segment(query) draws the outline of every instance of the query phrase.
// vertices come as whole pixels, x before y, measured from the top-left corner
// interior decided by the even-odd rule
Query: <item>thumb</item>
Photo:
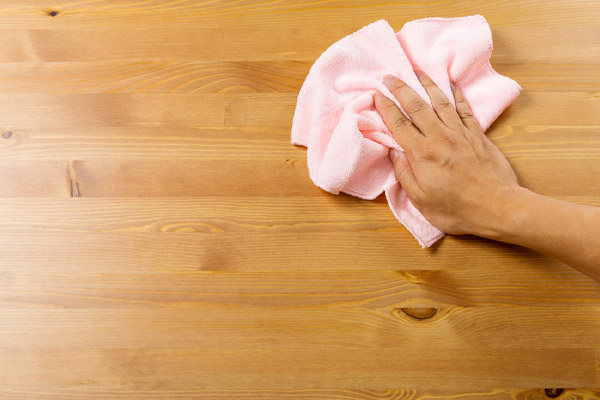
[[[392,160],[394,168],[394,174],[396,178],[400,183],[403,189],[406,191],[410,198],[420,189],[413,172],[405,152],[399,152],[394,149],[391,149],[390,154],[390,159]]]

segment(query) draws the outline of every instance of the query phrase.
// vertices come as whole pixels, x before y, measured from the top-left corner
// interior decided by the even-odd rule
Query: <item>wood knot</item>
[[[424,270],[398,270],[397,272],[402,278],[411,283],[421,285],[425,283],[430,271]]]
[[[68,190],[70,190],[70,197],[82,197],[80,187],[80,183],[75,165],[76,161],[69,161],[67,168],[67,176]]]
[[[1,136],[5,139],[10,139],[13,135],[12,131],[8,130],[4,132],[3,132]]]
[[[60,11],[52,10],[48,10],[46,13],[47,15],[51,17],[55,17],[58,16],[59,12]]]
[[[429,308],[400,308],[401,312],[413,319],[418,320],[425,320],[429,319],[433,317],[437,314],[438,310],[437,308],[427,307]]]
[[[548,388],[543,391],[545,391],[545,395],[550,398],[556,398],[563,394],[564,390],[565,389],[557,388]]]

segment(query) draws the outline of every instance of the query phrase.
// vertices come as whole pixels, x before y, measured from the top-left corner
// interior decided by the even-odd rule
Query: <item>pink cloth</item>
[[[453,103],[453,97],[449,84],[450,79],[461,89],[481,127],[485,130],[520,93],[521,87],[514,81],[495,72],[489,62],[492,49],[491,31],[484,17],[476,15],[462,18],[427,18],[406,23],[400,32],[395,33],[385,19],[375,22],[333,44],[314,63],[299,93],[292,129],[292,144],[307,146],[309,176],[317,186],[333,194],[342,192],[367,200],[374,199],[384,191],[389,205],[394,215],[414,236],[423,247],[428,247],[444,236],[444,232],[431,225],[412,204],[394,176],[392,163],[388,156],[390,148],[403,151],[393,138],[374,106],[373,95],[377,90],[400,106],[392,94],[381,82],[386,73],[399,77],[428,102],[429,98],[413,72],[417,68],[427,73]]]

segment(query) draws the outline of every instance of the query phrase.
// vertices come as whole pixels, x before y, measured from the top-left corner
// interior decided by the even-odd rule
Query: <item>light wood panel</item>
[[[338,390],[316,389],[290,390],[151,390],[156,398],[167,398],[219,400],[236,398],[269,400],[280,399],[299,399],[318,400],[327,399],[350,400],[428,400],[432,398],[514,400],[545,400],[560,397],[561,399],[576,400],[596,400],[600,395],[600,390],[548,388],[544,389],[498,389],[463,391],[434,388],[426,390],[404,389],[389,389],[385,390],[365,389],[342,389]],[[44,398],[52,400],[73,399],[90,400],[105,397],[113,399],[147,399],[148,392],[134,391],[96,390],[92,393],[84,388],[94,384],[95,380],[83,380],[78,383],[82,389],[78,390],[43,392]],[[0,393],[0,398],[20,400],[37,399],[41,392],[7,390]]]
[[[217,390],[221,388],[252,390],[256,388],[284,389],[293,388],[310,389],[364,387],[380,390],[399,385],[410,387],[430,387],[432,381],[443,381],[445,387],[451,390],[487,390],[508,385],[544,387],[555,385],[566,387],[600,384],[598,371],[589,367],[598,361],[596,353],[587,349],[453,349],[432,345],[423,348],[381,349],[362,349],[330,347],[326,349],[285,349],[265,347],[261,349],[161,348],[135,349],[93,349],[84,351],[42,348],[22,349],[0,349],[0,361],[13,367],[0,376],[0,385],[8,389],[25,385],[31,390],[49,387],[77,387],[82,382],[90,382],[94,388],[145,391],[207,389]],[[30,365],[36,365],[36,373],[31,372]]]
[[[24,307],[96,309],[141,308],[179,309],[200,308],[209,303],[277,307],[328,307],[338,308],[342,306],[389,309],[407,307],[428,308],[443,307],[495,307],[493,312],[501,315],[509,310],[519,315],[519,308],[499,306],[516,305],[532,308],[542,306],[571,306],[570,310],[553,308],[564,315],[587,313],[589,318],[595,318],[594,310],[600,305],[600,284],[566,267],[528,263],[517,264],[479,263],[477,271],[465,264],[446,269],[412,270],[351,269],[340,271],[328,270],[327,263],[322,261],[323,271],[301,272],[276,259],[281,271],[276,273],[203,270],[202,257],[205,249],[197,248],[202,239],[179,235],[162,239],[157,235],[87,235],[99,243],[95,246],[84,246],[76,235],[51,234],[47,240],[40,234],[28,236],[38,243],[38,252],[16,257],[23,247],[24,234],[14,234],[13,245],[0,247],[6,255],[6,265],[0,278],[3,289],[1,309],[15,310]],[[71,256],[59,258],[65,247],[71,249]],[[529,332],[530,326],[523,323],[522,330]],[[263,268],[272,268],[272,264],[263,262]],[[2,241],[8,241],[8,235],[1,235]],[[586,334],[594,334],[586,325]],[[537,337],[532,346],[540,345]],[[129,251],[119,253],[119,248]],[[231,266],[224,262],[222,268]],[[163,250],[157,250],[159,242]]]
[[[430,346],[450,351],[467,349],[484,352],[491,349],[521,349],[525,354],[532,349],[555,349],[558,341],[563,349],[593,348],[600,339],[600,322],[597,317],[600,307],[561,306],[557,307],[491,307],[479,308],[441,307],[423,310],[392,303],[383,308],[385,294],[394,292],[389,289],[375,295],[379,298],[363,301],[350,298],[327,305],[317,303],[302,305],[292,291],[277,296],[261,294],[249,295],[214,291],[207,295],[199,291],[186,301],[184,287],[176,291],[164,291],[158,284],[154,288],[142,286],[146,281],[141,279],[135,287],[116,284],[114,288],[69,288],[69,295],[76,301],[81,299],[82,309],[74,309],[65,301],[62,309],[46,309],[42,316],[37,309],[0,310],[5,332],[0,333],[0,349],[23,350],[41,348],[68,351],[85,351],[90,348],[134,350],[162,348],[199,349],[264,349],[267,342],[271,350],[301,349],[326,351],[333,348],[399,352],[406,350],[425,349]],[[86,308],[85,303],[93,304],[96,297],[107,299],[101,308]],[[36,289],[21,288],[22,298],[36,298]],[[69,326],[72,340],[64,341],[64,326]],[[536,326],[536,341],[532,344],[530,325]],[[144,303],[155,307],[141,308]],[[589,328],[582,332],[581,325]],[[169,300],[177,304],[169,306]],[[130,321],[126,326],[121,321]],[[133,276],[128,282],[136,281]]]
[[[150,61],[122,62],[90,62],[0,63],[0,73],[3,77],[0,86],[1,93],[176,93],[297,93],[311,65],[312,61],[289,61],[185,62],[172,61],[168,62]],[[576,59],[564,64],[529,63],[525,64],[506,64],[494,63],[494,70],[518,81],[526,92],[547,91],[587,92],[600,90],[597,64],[576,64]]]
[[[327,22],[298,26],[248,22],[241,26],[193,27],[183,24],[175,29],[153,28],[119,29],[107,28],[73,30],[60,27],[37,29],[21,29],[17,30],[0,28],[0,58],[4,62],[102,62],[129,59],[139,61],[167,61],[175,59],[181,61],[251,61],[312,60],[319,56],[329,45],[373,20],[366,20],[362,22],[332,24]],[[526,26],[496,27],[493,32],[495,43],[500,44],[493,53],[493,61],[500,63],[571,63],[575,58],[579,63],[594,64],[600,53],[596,45],[596,39],[600,33],[600,27],[591,24],[578,26],[552,26],[536,27]],[[399,30],[404,20],[394,24]],[[91,47],[85,43],[95,43]]]
[[[193,220],[177,218],[161,220],[158,214],[147,214],[139,218],[140,226],[123,226],[122,220],[127,214],[110,214],[104,219],[96,217],[96,222],[81,221],[81,215],[74,211],[72,215],[42,223],[3,223],[2,229],[7,240],[3,247],[5,264],[19,266],[35,265],[68,268],[75,268],[85,260],[86,265],[101,272],[115,272],[127,268],[136,271],[193,271],[268,272],[273,270],[290,271],[334,271],[391,269],[395,270],[446,269],[485,269],[489,274],[507,267],[511,274],[525,267],[533,278],[560,270],[571,271],[563,264],[534,252],[513,246],[497,244],[483,239],[465,238],[448,238],[434,249],[417,251],[421,249],[406,229],[397,227],[390,214],[381,228],[377,229],[377,219],[365,221],[338,221],[338,227],[327,226],[332,223],[299,222],[295,224],[283,220],[275,225],[256,225],[216,220]],[[156,238],[151,235],[107,235],[114,232],[162,232],[189,232]],[[219,233],[225,228],[236,233]],[[132,254],[119,254],[123,251],[137,251]],[[104,211],[100,207],[97,216]],[[61,258],[67,251],[69,255]]]
[[[5,127],[38,127],[43,123],[49,127],[68,126],[72,127],[135,126],[216,126],[291,127],[295,105],[296,94],[286,93],[236,94],[215,94],[135,94],[0,94],[0,100],[4,105],[0,111],[0,117]],[[597,94],[582,92],[534,92],[523,94],[512,103],[516,106],[508,109],[496,123],[524,126],[530,125],[559,126],[569,125],[570,120],[576,126],[600,126],[600,104]],[[524,106],[530,112],[522,112]]]
[[[48,126],[73,126],[77,127],[96,126],[115,126],[124,127],[129,125],[152,126],[204,126],[223,125],[224,117],[224,95],[214,94],[202,94],[198,95],[182,94],[169,96],[157,94],[151,94],[133,97],[126,94],[104,94],[100,95],[84,94],[56,95],[32,94],[0,94],[0,101],[3,105],[0,111],[0,116],[5,126],[29,127]]]
[[[104,160],[109,158],[115,161],[124,159],[149,160],[257,160],[276,160],[305,157],[306,149],[291,146],[290,132],[289,127],[251,127],[237,128],[218,126],[194,128],[180,126],[167,129],[160,127],[132,126],[125,129],[117,126],[93,127],[95,126],[73,127],[49,127],[5,128],[0,131],[0,153],[2,160],[14,162],[25,159],[29,161],[52,160]]]
[[[110,159],[112,163],[133,159],[145,162],[149,160],[224,161],[288,161],[306,162],[306,149],[300,146],[290,146],[290,127],[179,127],[171,128],[134,126],[124,129],[118,126],[96,127],[92,126],[78,127],[60,127],[0,128],[0,154],[7,167],[23,160],[38,163],[49,161],[86,160],[94,161]],[[531,167],[540,170],[534,160],[554,160],[558,163],[575,162],[580,158],[595,162],[600,158],[600,139],[598,135],[599,126],[547,125],[511,125],[497,122],[488,130],[487,135],[513,163],[521,159],[532,160]]]
[[[187,24],[200,24],[214,27],[231,26],[237,27],[250,21],[272,26],[288,25],[304,27],[311,24],[329,22],[343,23],[375,20],[381,18],[387,18],[403,22],[432,16],[453,17],[478,13],[486,16],[493,27],[502,26],[518,27],[523,25],[541,27],[552,25],[567,26],[596,25],[598,9],[597,4],[590,2],[527,0],[508,4],[501,0],[490,0],[478,3],[462,2],[429,1],[417,3],[392,3],[382,0],[365,2],[360,0],[332,1],[287,0],[274,3],[265,0],[219,1],[183,1],[171,2],[149,1],[122,1],[116,2],[108,0],[84,1],[72,1],[63,5],[57,4],[51,7],[44,1],[32,1],[16,4],[9,0],[3,0],[0,4],[0,10],[8,28],[33,28],[61,26],[83,28],[115,27],[122,28],[156,25],[166,28],[172,25]]]
[[[320,198],[334,196],[316,188],[308,176],[305,153],[296,158],[257,160],[179,160],[175,159],[157,160],[105,160],[32,162],[27,164],[0,162],[0,167],[6,173],[5,186],[0,187],[0,196],[7,197],[223,197],[231,196],[242,197],[257,197],[270,196],[277,197],[296,196]],[[597,172],[600,165],[600,159],[581,156],[570,158],[560,154],[556,159],[542,155],[543,158],[527,159],[516,157],[510,161],[522,185],[540,193],[557,197],[566,196],[577,196],[586,202],[594,202],[600,194],[600,185],[596,184]],[[590,183],[584,189],[578,180],[572,180],[572,174],[577,174],[582,181]],[[379,202],[385,202],[383,195]],[[587,148],[586,153],[593,152]]]
[[[290,128],[297,94],[314,60],[332,43],[375,20],[385,17],[396,30],[409,20],[433,16],[485,15],[494,38],[493,67],[521,84],[525,91],[492,126],[487,135],[506,154],[524,187],[565,200],[600,206],[600,148],[599,3],[586,1],[448,2],[206,0],[149,1],[105,0],[58,2],[0,0],[0,399],[403,399],[599,399],[600,376],[600,284],[559,262],[529,250],[474,237],[449,237],[424,251],[392,215],[383,196],[371,201],[325,193],[309,181],[305,149],[290,145]]]

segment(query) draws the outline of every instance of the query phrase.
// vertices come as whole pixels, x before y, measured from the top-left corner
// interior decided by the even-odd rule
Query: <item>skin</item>
[[[395,139],[405,152],[391,151],[395,175],[414,205],[430,223],[447,233],[457,235],[470,234],[530,248],[555,258],[600,281],[600,208],[570,203],[540,195],[520,186],[512,167],[501,152],[485,135],[472,113],[461,92],[452,85],[456,107],[423,71],[414,71],[430,97],[433,108],[401,80],[390,76],[384,77],[384,82],[411,119],[406,117],[394,103],[379,93],[374,94],[375,105]]]

